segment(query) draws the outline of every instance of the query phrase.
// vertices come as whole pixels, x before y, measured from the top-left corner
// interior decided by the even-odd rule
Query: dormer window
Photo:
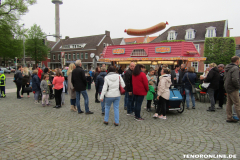
[[[195,30],[190,28],[191,29],[187,29],[186,32],[185,39],[188,40],[193,40],[195,37]]]
[[[167,40],[176,40],[177,34],[177,32],[173,30],[172,30],[168,32],[168,35]]]
[[[206,32],[205,37],[211,38],[212,37],[216,37],[216,27],[209,26],[211,27],[206,28]]]

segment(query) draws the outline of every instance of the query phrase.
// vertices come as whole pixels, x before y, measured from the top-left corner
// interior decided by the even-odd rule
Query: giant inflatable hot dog
[[[167,24],[168,26],[168,22],[164,23],[165,22],[162,22],[149,28],[143,29],[127,29],[126,31],[126,28],[124,32],[127,32],[128,35],[139,36],[144,36],[152,34],[164,29],[166,26]]]

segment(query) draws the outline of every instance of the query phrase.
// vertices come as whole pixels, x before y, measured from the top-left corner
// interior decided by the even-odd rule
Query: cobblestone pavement
[[[240,159],[240,124],[230,124],[225,122],[226,118],[225,109],[210,113],[206,111],[207,107],[210,103],[196,103],[196,109],[186,110],[181,114],[174,112],[167,113],[167,120],[155,119],[152,118],[153,113],[148,113],[143,109],[146,105],[146,100],[143,102],[141,114],[145,120],[141,122],[132,119],[134,117],[126,116],[126,112],[123,108],[123,104],[124,96],[122,96],[120,104],[120,126],[116,127],[114,125],[113,109],[111,107],[110,117],[108,126],[104,125],[100,104],[94,103],[94,89],[88,92],[90,99],[90,110],[95,112],[93,115],[78,114],[70,111],[69,95],[65,95],[66,103],[61,109],[54,109],[52,107],[44,107],[33,103],[33,95],[29,98],[25,98],[17,101],[15,93],[9,93],[6,98],[0,100],[0,159],[76,159],[168,159],[184,159],[182,154],[237,154],[237,159]],[[83,100],[81,96],[81,108],[84,109]]]

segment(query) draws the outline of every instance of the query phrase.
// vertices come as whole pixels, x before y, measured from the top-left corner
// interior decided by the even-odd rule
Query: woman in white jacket
[[[114,125],[117,126],[119,125],[119,104],[121,96],[119,88],[119,82],[124,89],[125,85],[125,84],[122,78],[119,74],[116,73],[116,69],[112,66],[111,65],[108,69],[108,73],[104,78],[104,83],[100,98],[103,103],[103,99],[105,98],[105,113],[104,124],[108,125],[109,113],[112,102],[113,104],[114,112],[114,116],[115,120]]]

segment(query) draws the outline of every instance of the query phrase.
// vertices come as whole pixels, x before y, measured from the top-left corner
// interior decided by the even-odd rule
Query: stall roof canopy
[[[151,43],[141,44],[125,45],[121,45],[107,46],[100,57],[100,61],[112,61],[131,60],[187,60],[191,61],[198,60],[196,61],[202,60],[206,60],[206,58],[200,56],[193,43],[191,42],[168,42],[164,43]]]

